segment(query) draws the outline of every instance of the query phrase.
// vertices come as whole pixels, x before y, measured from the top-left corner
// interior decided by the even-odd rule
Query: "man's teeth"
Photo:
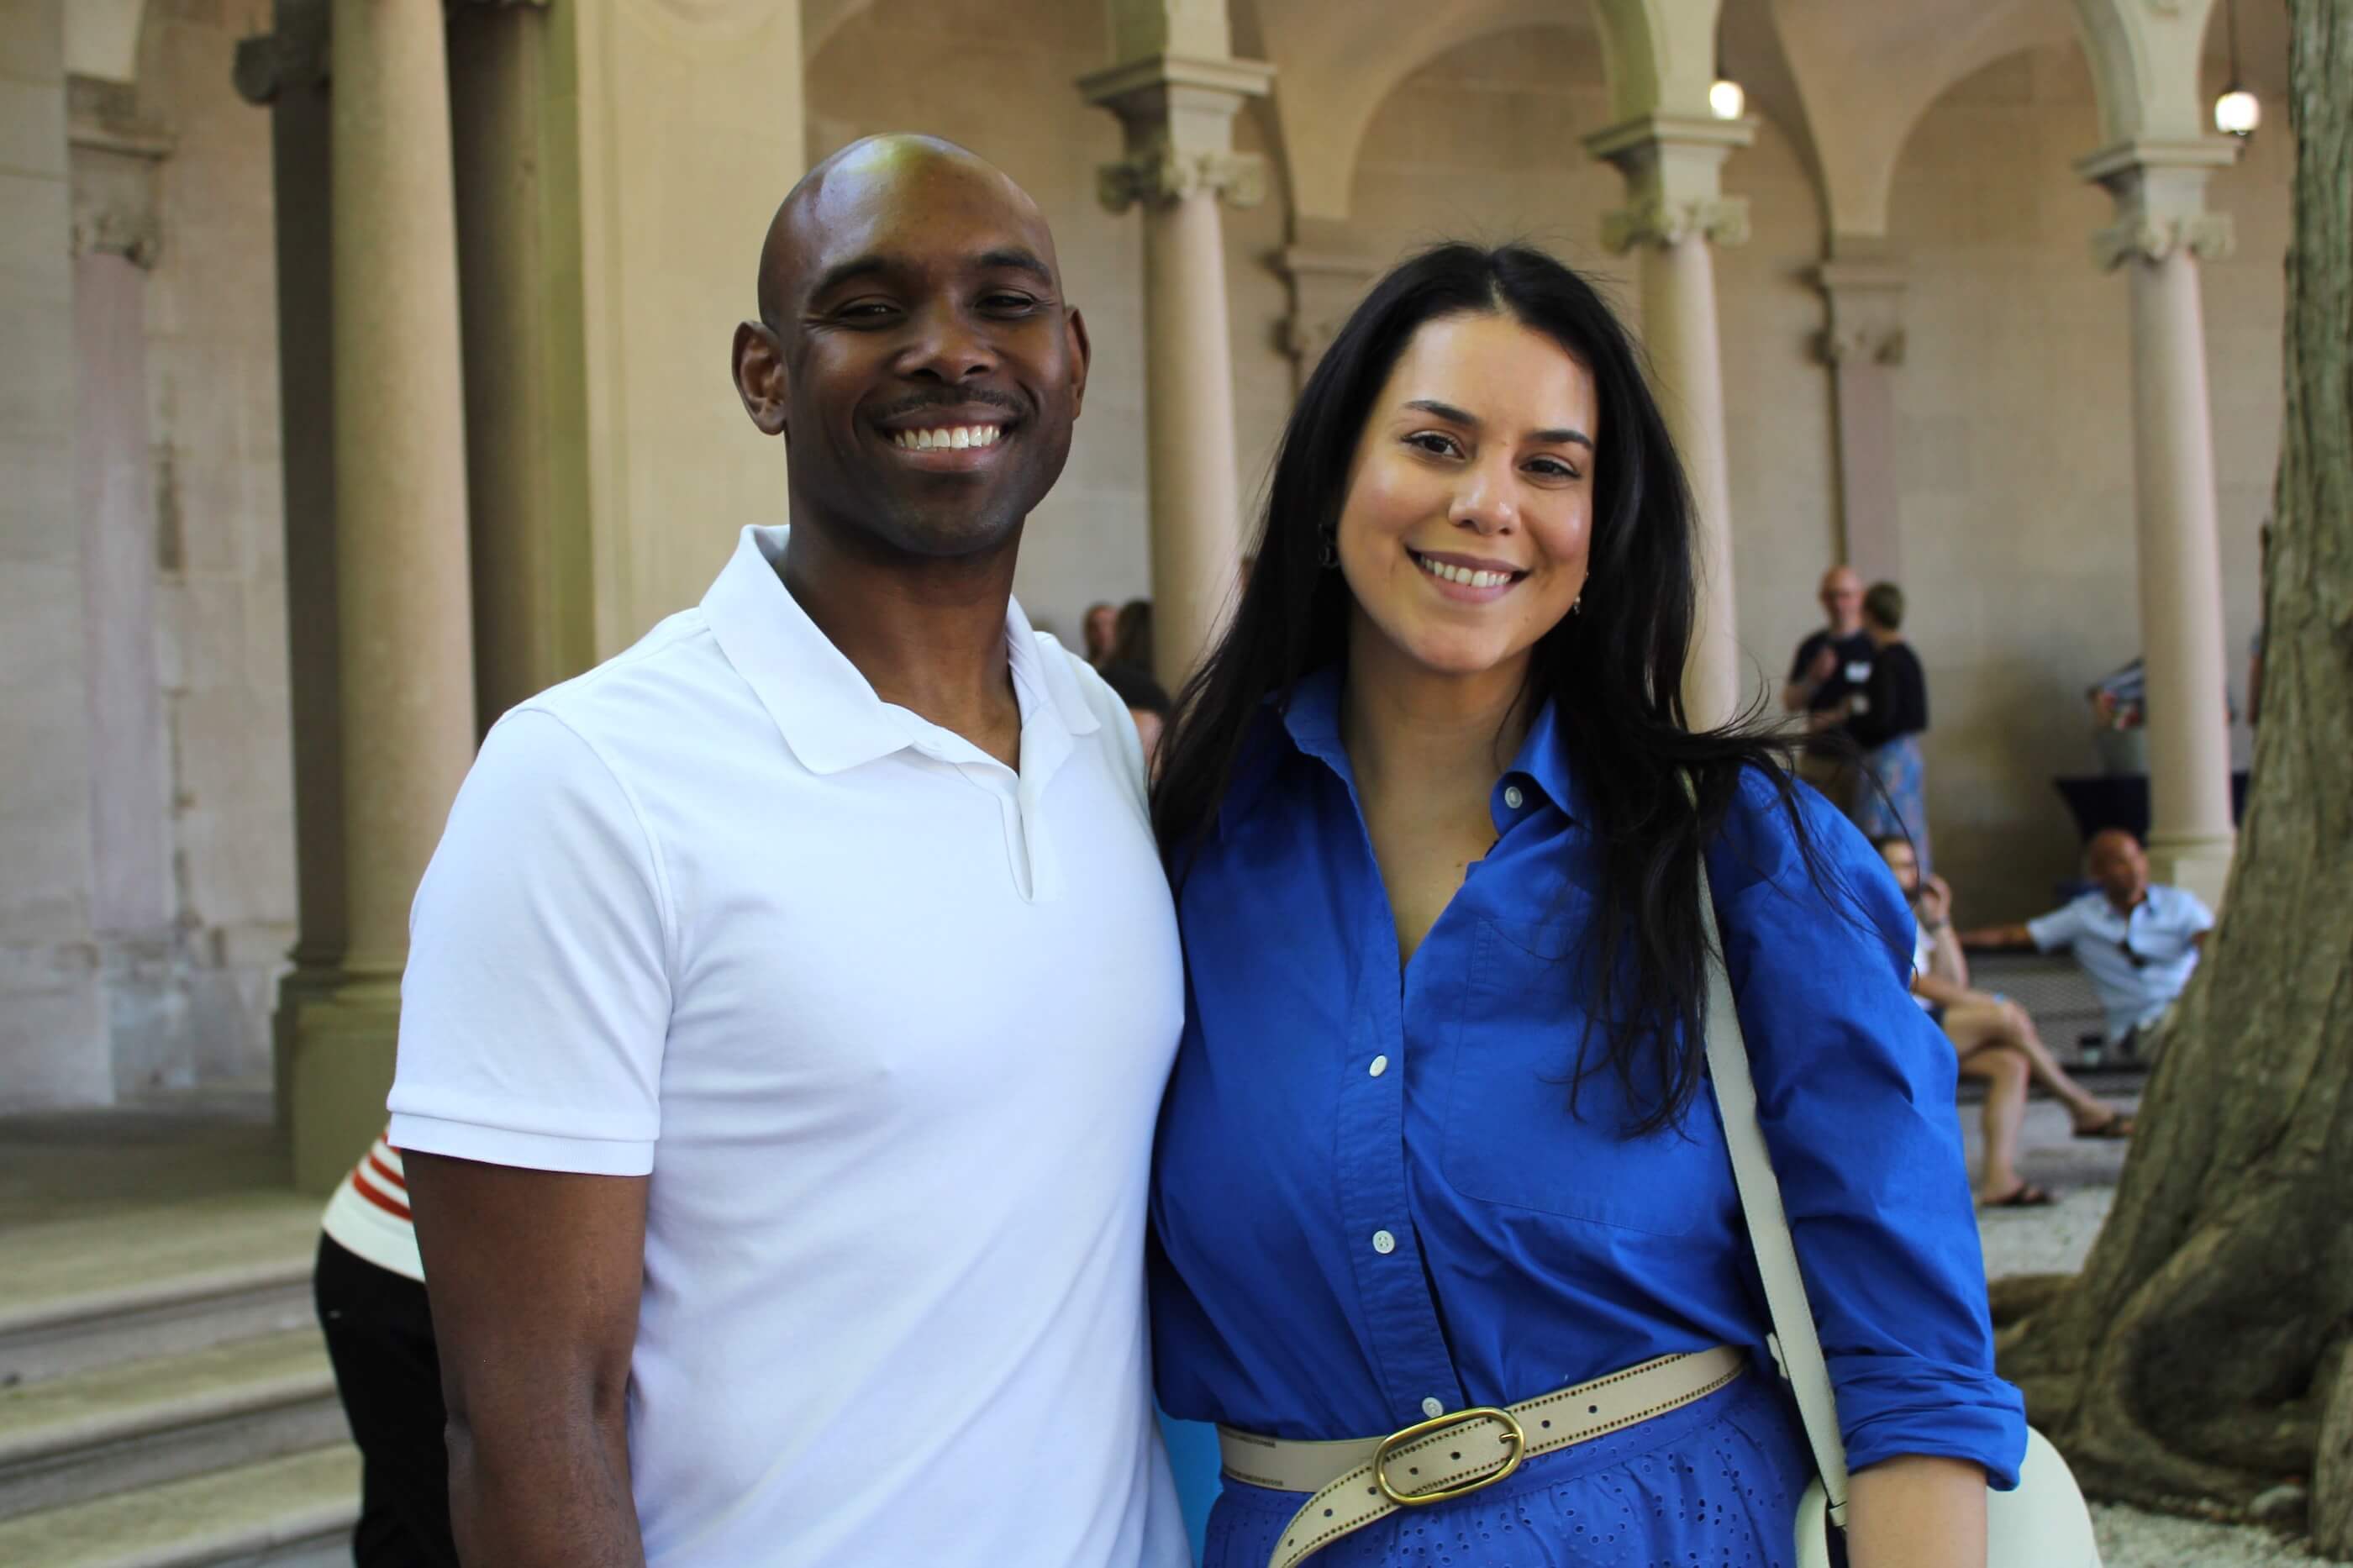
[[[1445,581],[1476,588],[1486,588],[1502,586],[1511,582],[1514,574],[1508,572],[1473,570],[1440,562],[1428,557],[1417,556],[1416,560],[1424,571]]]
[[[893,444],[902,449],[916,450],[980,447],[995,445],[1001,434],[1001,426],[977,426],[895,432],[892,437]]]

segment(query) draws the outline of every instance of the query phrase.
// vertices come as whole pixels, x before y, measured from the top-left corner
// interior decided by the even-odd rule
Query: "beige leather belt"
[[[1505,1478],[1525,1458],[1567,1447],[1683,1406],[1732,1383],[1747,1366],[1744,1353],[1726,1346],[1711,1351],[1666,1356],[1511,1406],[1469,1408],[1409,1426],[1385,1437],[1327,1441],[1281,1439],[1219,1427],[1223,1471],[1230,1479],[1274,1490],[1313,1493],[1286,1526],[1268,1568],[1291,1568],[1321,1548],[1402,1508],[1420,1507],[1469,1494]]]

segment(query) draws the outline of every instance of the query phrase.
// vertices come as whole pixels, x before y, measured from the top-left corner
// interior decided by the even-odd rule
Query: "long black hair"
[[[1352,595],[1340,571],[1324,566],[1324,539],[1337,526],[1358,444],[1376,399],[1414,332],[1434,319],[1499,312],[1554,340],[1592,374],[1601,412],[1587,584],[1580,614],[1564,618],[1533,648],[1525,703],[1551,702],[1578,767],[1602,845],[1597,921],[1582,950],[1595,989],[1588,1010],[1637,1116],[1630,1134],[1678,1124],[1702,1085],[1706,960],[1697,883],[1700,851],[1722,823],[1748,769],[1773,782],[1818,881],[1821,871],[1789,781],[1787,737],[1747,715],[1722,730],[1690,731],[1681,694],[1696,602],[1694,507],[1684,473],[1629,335],[1593,286],[1562,263],[1530,247],[1447,244],[1410,258],[1377,283],[1323,356],[1291,415],[1271,474],[1256,561],[1229,629],[1178,696],[1152,812],[1159,843],[1180,888],[1188,857],[1210,825],[1259,715],[1310,672],[1344,659]],[[1593,1068],[1591,1030],[1577,1051],[1576,1080]]]

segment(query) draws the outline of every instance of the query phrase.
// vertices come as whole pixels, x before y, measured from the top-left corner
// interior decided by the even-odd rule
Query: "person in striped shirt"
[[[459,1568],[450,1519],[439,1366],[400,1152],[380,1134],[331,1198],[324,1214],[314,1278],[314,1300],[349,1425],[364,1460],[362,1508],[352,1539],[354,1568]]]

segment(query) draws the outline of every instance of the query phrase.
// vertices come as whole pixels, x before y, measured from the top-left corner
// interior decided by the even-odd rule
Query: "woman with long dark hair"
[[[1704,1063],[1703,856],[1771,1149],[1820,1323],[1854,1477],[1850,1542],[1856,1568],[1984,1563],[1984,1486],[2013,1484],[2025,1437],[2019,1396],[1993,1374],[1982,1274],[1953,1102],[1953,1057],[1907,995],[1910,917],[1874,852],[1788,770],[1761,731],[1687,729],[1680,695],[1694,602],[1692,501],[1626,333],[1588,283],[1538,251],[1444,246],[1380,281],[1323,358],[1293,413],[1276,463],[1257,562],[1230,628],[1177,703],[1154,815],[1178,897],[1192,1003],[1155,1152],[1155,1353],[1167,1410],[1223,1424],[1229,1481],[1209,1527],[1211,1564],[1626,1564],[1786,1562],[1811,1460],[1764,1348],[1768,1330]],[[1440,1487],[1448,1459],[1502,1424],[1463,1413],[1568,1391],[1525,1417],[1531,1458]],[[1327,1487],[1409,1426],[1437,1420],[1344,1490]]]

